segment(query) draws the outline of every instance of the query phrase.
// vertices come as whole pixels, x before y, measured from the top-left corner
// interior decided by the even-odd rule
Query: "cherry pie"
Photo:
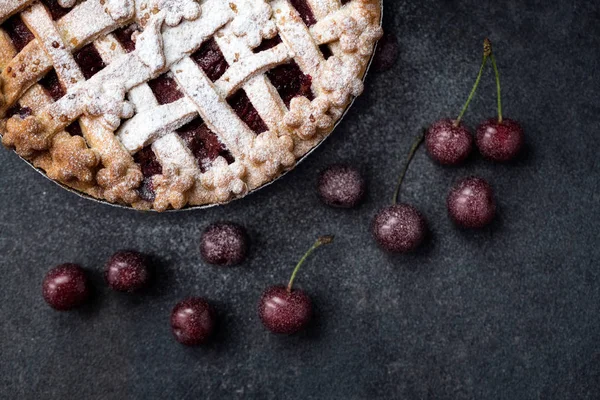
[[[355,95],[362,94],[363,78],[377,40],[382,36],[380,0],[0,0],[0,132],[3,144],[45,171],[48,177],[97,198],[142,209],[158,210],[227,202],[276,178],[329,134]]]

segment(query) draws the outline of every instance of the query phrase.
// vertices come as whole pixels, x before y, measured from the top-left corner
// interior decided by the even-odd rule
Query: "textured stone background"
[[[600,286],[598,226],[600,211],[598,146],[600,126],[599,90],[600,8],[595,1],[510,0],[506,1],[386,1],[385,27],[401,37],[401,57],[393,71],[368,77],[367,91],[332,137],[305,162],[285,178],[247,198],[224,207],[176,214],[142,214],[85,201],[53,185],[5,149],[0,151],[0,395],[4,399],[229,399],[233,398],[298,399],[594,399],[600,390]],[[458,112],[477,72],[482,40],[487,35],[494,41],[504,82],[506,115],[521,121],[527,130],[528,153],[512,166],[492,165],[475,156],[466,166],[448,170],[432,164],[423,151],[417,155],[403,191],[403,199],[418,206],[429,220],[433,238],[423,251],[413,256],[389,257],[376,248],[367,229],[374,212],[391,198],[395,178],[413,137],[423,125]],[[300,274],[298,284],[313,296],[317,311],[316,323],[303,335],[279,338],[264,331],[256,315],[256,302],[264,286],[285,281],[297,259],[317,235],[326,233],[337,234],[337,244],[321,251]],[[471,173],[487,177],[496,189],[501,215],[493,226],[481,233],[455,230],[445,214],[445,196],[452,182]],[[73,313],[54,313],[42,301],[40,285],[46,269],[61,262],[79,262],[89,270],[98,289],[93,305]],[[167,319],[173,304],[187,295],[203,295],[214,301],[220,311],[221,329],[213,345],[196,349],[183,348],[173,341]],[[196,247],[201,230],[210,222],[227,218],[247,225],[253,238],[252,257],[241,268],[219,269],[203,265]],[[360,164],[371,183],[367,202],[356,211],[330,210],[319,203],[314,189],[317,172],[333,160]],[[124,246],[148,252],[156,256],[159,281],[144,295],[127,296],[109,292],[102,284],[100,270],[110,254]],[[472,126],[495,112],[494,87],[491,70],[466,122]]]

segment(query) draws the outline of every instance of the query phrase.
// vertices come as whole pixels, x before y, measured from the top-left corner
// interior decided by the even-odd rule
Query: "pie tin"
[[[355,96],[348,105],[330,133],[325,137],[309,151],[296,161],[294,167],[281,173],[278,177],[248,192],[245,196],[232,199],[228,202],[194,206],[186,206],[177,210],[171,209],[164,212],[179,212],[204,209],[227,204],[233,201],[243,199],[255,192],[267,186],[272,184],[282,178],[295,168],[318,148],[322,145],[325,140],[332,135],[352,107],[357,98]],[[48,177],[43,170],[34,166],[32,162],[24,158],[19,156],[24,161],[36,171],[47,179],[66,190],[82,198],[106,205],[124,209],[128,209],[138,212],[158,212],[155,210],[139,210],[127,205],[111,203],[105,200],[99,199],[78,191],[62,183]],[[378,44],[376,44],[373,53],[365,70],[362,81],[365,81],[373,61]],[[383,21],[383,0],[381,0],[381,14],[380,26]]]

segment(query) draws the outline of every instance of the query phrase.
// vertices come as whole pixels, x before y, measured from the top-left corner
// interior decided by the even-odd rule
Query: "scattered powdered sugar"
[[[125,19],[129,19],[133,17],[135,10],[135,4],[134,0],[103,0],[107,11],[110,16],[116,21]]]
[[[200,17],[201,13],[201,6],[194,0],[153,0],[156,8],[164,13],[165,17],[165,21],[168,26],[177,26],[183,19],[190,20],[194,20]]]
[[[263,39],[269,39],[274,37],[277,33],[277,29],[275,23],[271,20],[272,10],[270,6],[263,0],[237,0],[231,3],[234,7],[234,11],[237,15],[231,24],[232,30],[237,36],[242,37],[251,48],[259,46]]]
[[[70,8],[74,7],[77,1],[78,0],[58,0],[58,3],[61,7],[66,8]]]
[[[165,67],[165,60],[163,46],[163,38],[161,32],[164,16],[159,14],[148,23],[143,32],[136,37],[136,54],[143,64],[149,67],[151,75],[154,75]]]

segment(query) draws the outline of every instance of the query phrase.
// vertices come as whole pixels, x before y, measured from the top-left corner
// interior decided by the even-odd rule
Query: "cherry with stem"
[[[409,204],[403,203],[398,203],[402,185],[410,165],[418,149],[424,140],[425,134],[421,133],[416,139],[410,149],[407,160],[399,177],[391,205],[382,209],[376,214],[371,226],[372,235],[381,248],[391,253],[407,253],[416,250],[423,242],[427,233],[427,225],[424,218],[417,208]]]
[[[502,100],[502,92],[501,88],[500,75],[495,56],[492,50],[492,45],[488,38],[486,42],[490,50],[490,58],[495,75],[497,91],[497,118],[490,118],[477,127],[476,138],[476,144],[481,154],[487,159],[498,162],[505,162],[513,160],[520,152],[524,145],[524,131],[521,125],[517,121],[503,117]]]
[[[287,286],[280,285],[269,287],[263,293],[259,302],[259,316],[264,326],[273,333],[284,334],[293,334],[303,329],[308,325],[312,318],[312,302],[310,298],[304,291],[297,289],[293,289],[293,284],[300,269],[310,255],[317,249],[322,246],[327,245],[333,242],[334,236],[323,236],[318,239],[299,261],[293,271]]]
[[[461,163],[468,157],[472,150],[473,146],[473,136],[467,127],[462,124],[462,120],[472,101],[478,89],[485,68],[491,55],[491,46],[487,40],[484,43],[483,57],[479,72],[466,102],[456,120],[448,119],[443,119],[432,124],[427,132],[425,141],[427,150],[431,158],[443,165],[457,165]]]

